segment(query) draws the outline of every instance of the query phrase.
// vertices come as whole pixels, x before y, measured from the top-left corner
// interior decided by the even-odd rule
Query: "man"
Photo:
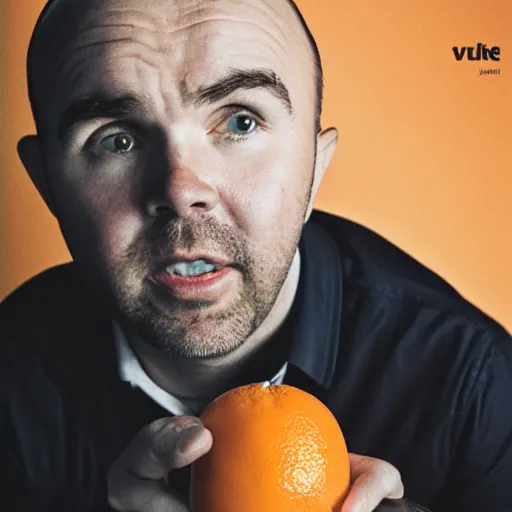
[[[322,86],[320,60],[308,29],[290,1],[271,0],[54,0],[46,10],[35,31],[28,57],[29,88],[38,134],[21,139],[18,152],[35,185],[58,220],[75,263],[47,271],[13,293],[0,307],[3,336],[1,366],[2,492],[22,510],[186,510],[189,465],[211,448],[212,437],[196,418],[214,397],[235,386],[264,379],[305,388],[325,402],[339,421],[352,454],[353,487],[342,511],[371,511],[384,498],[399,498],[404,494],[436,511],[512,510],[512,345],[506,331],[466,302],[442,280],[377,235],[353,223],[312,210],[313,200],[336,147],[337,131],[319,129]]]

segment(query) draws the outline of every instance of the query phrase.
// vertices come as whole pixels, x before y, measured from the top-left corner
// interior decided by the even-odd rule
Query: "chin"
[[[166,352],[175,354],[188,359],[204,359],[221,357],[227,355],[240,347],[248,337],[247,330],[242,332],[234,333],[232,329],[220,329],[215,325],[209,326],[204,324],[199,330],[197,327],[187,328],[185,336],[176,336],[176,331],[174,330],[158,341],[158,348]]]
[[[238,303],[236,307],[217,309],[215,305],[202,304],[193,309],[190,304],[171,313],[149,304],[135,308],[124,309],[123,314],[125,328],[142,341],[151,346],[156,350],[186,358],[212,358],[224,356],[239,348],[262,321],[247,303]]]

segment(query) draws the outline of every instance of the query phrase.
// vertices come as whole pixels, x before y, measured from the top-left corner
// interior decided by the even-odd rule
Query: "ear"
[[[338,138],[338,131],[334,128],[328,128],[318,135],[316,157],[313,182],[310,201],[308,207],[305,219],[305,223],[308,221],[313,210],[313,204],[326,171],[331,161],[337,146]]]
[[[42,159],[39,140],[36,135],[24,136],[19,142],[17,146],[18,154],[23,164],[33,183],[39,192],[42,198],[53,215],[56,216],[54,202],[53,203],[51,192]]]

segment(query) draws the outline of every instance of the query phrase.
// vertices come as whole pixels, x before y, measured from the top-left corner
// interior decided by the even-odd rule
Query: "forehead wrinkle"
[[[272,21],[277,20],[281,20],[281,23],[274,23],[274,24],[283,36],[283,39],[288,40],[294,40],[295,43],[297,39],[297,34],[299,34],[302,41],[307,40],[295,12],[288,1],[278,2],[272,0],[263,2],[267,11],[267,15]]]
[[[71,88],[84,77],[87,83],[87,74],[87,65],[101,57],[101,51],[98,51],[98,55],[90,55],[87,51],[95,48],[99,48],[103,45],[112,44],[111,42],[103,42],[82,47],[70,60],[57,67],[57,72],[64,82],[66,86]],[[132,57],[142,60],[148,65],[154,68],[158,68],[155,64],[144,58],[143,52],[138,52],[133,48],[144,44],[138,44],[130,40],[116,40],[113,44],[118,44],[124,42],[130,42],[131,49],[124,47],[125,51],[123,54],[116,57],[118,59],[126,59]],[[102,67],[108,69],[108,62],[103,62]]]
[[[210,17],[206,20],[202,20],[166,30],[155,30],[154,27],[143,27],[133,35],[133,30],[139,28],[134,24],[105,24],[84,28],[80,30],[73,36],[69,42],[61,44],[59,52],[57,54],[56,65],[65,69],[66,65],[61,63],[69,59],[70,54],[76,54],[82,51],[108,44],[125,42],[144,45],[154,52],[163,51],[169,51],[169,47],[163,48],[158,48],[149,42],[148,32],[165,37],[169,35],[178,36],[178,41],[173,41],[168,44],[172,45],[179,41],[179,33],[196,29],[204,25],[213,24],[217,22],[224,22],[241,23],[254,26],[259,30],[265,33],[277,45],[285,56],[286,50],[280,40],[276,37],[265,27],[260,23],[237,18],[221,17]],[[132,37],[119,37],[115,39],[107,39],[103,41],[90,41],[94,36],[90,37],[86,37],[99,30],[117,29],[124,28],[129,28],[132,33]],[[278,51],[268,42],[264,42],[256,37],[251,37],[270,50],[279,58]],[[196,41],[210,38],[212,34],[208,34],[203,37],[194,37]],[[226,36],[235,37],[237,36],[236,30],[232,30],[232,34],[226,34]],[[80,43],[80,39],[87,39],[87,43]],[[145,38],[145,42],[140,40]]]
[[[87,73],[87,69],[82,69],[84,64],[90,63],[91,57],[84,56],[79,62],[75,63],[70,71],[66,74],[62,73],[63,77],[66,82],[67,87],[69,83],[69,88],[72,89],[76,86],[76,90],[80,90],[80,84],[85,83],[84,77]],[[135,58],[140,61],[144,62],[144,64],[158,71],[160,68],[141,54],[135,53],[129,53],[121,57],[123,58]],[[81,93],[86,93],[87,91],[81,91]]]
[[[87,51],[105,45],[116,43],[130,43],[133,45],[138,45],[146,46],[155,52],[157,50],[151,40],[150,33],[154,31],[154,27],[140,19],[131,22],[117,23],[104,23],[104,19],[100,25],[85,26],[75,31],[61,42],[57,55],[56,61],[57,69],[61,68],[61,74],[74,76],[76,68],[80,68],[85,62],[94,58],[94,56],[87,55]],[[113,40],[111,33],[105,34],[106,39],[102,41],[92,41],[95,31],[100,31],[100,37],[102,31],[109,31],[120,28],[125,29],[129,37],[119,37]],[[143,57],[141,52],[130,51],[121,56],[124,58],[134,56],[143,60],[151,67],[157,67],[152,63]],[[134,36],[133,31],[139,29],[138,34]],[[79,56],[82,52],[86,53],[83,58]],[[112,13],[112,11],[107,11],[107,14]],[[85,43],[80,42],[85,39]]]
[[[80,57],[81,54],[92,48],[97,48],[103,45],[115,44],[126,41],[133,43],[131,39],[127,40],[123,39],[122,40],[104,41],[100,43],[91,43],[84,45],[77,50],[71,63],[64,64],[61,68],[60,74],[66,86],[72,90],[75,86],[79,89],[79,84],[89,82],[82,79],[87,76],[87,65],[97,57],[86,54]],[[146,59],[143,53],[135,53],[131,52],[112,57],[118,60],[126,58],[134,57],[140,62],[160,72],[160,67],[151,60]],[[186,77],[180,81],[180,88],[181,96],[190,102],[191,97],[195,96],[197,87],[187,87],[186,81]],[[269,50],[276,52],[271,45],[260,43],[263,46],[268,46]],[[103,64],[104,71],[108,73],[108,62]],[[207,40],[210,36],[204,36]],[[134,42],[134,46],[138,44],[138,42]],[[140,43],[143,47],[145,43]],[[200,84],[204,85],[205,81]]]
[[[248,9],[253,16],[249,16],[246,10],[243,17],[237,15],[241,10],[231,9],[225,5],[219,9],[222,15],[221,17],[208,15],[208,19],[195,22],[185,27],[186,29],[199,26],[203,23],[218,21],[219,22],[229,22],[235,24],[243,24],[254,27],[259,31],[264,33],[266,37],[259,37],[253,33],[249,36],[240,35],[240,31],[235,29],[230,29],[230,34],[221,34],[231,38],[243,37],[245,43],[251,41],[256,41],[261,48],[265,48],[270,51],[281,65],[285,64],[287,57],[290,53],[290,47],[293,51],[297,46],[297,32],[302,33],[303,31],[301,26],[299,31],[290,29],[286,31],[281,27],[288,27],[292,24],[281,24],[275,23],[273,14],[279,11],[276,9],[269,9],[269,3],[255,5],[245,2],[244,6]],[[286,2],[289,10],[286,15],[293,17],[296,29],[300,24],[300,22],[291,6]],[[309,52],[309,42],[304,34],[301,43],[306,52]],[[229,3],[235,7],[240,7],[240,1],[233,0]],[[283,11],[281,9],[279,18],[283,19]],[[196,40],[200,40],[204,38],[196,38]],[[203,37],[207,39],[209,35]]]
[[[60,45],[59,60],[65,59],[68,53],[74,51],[73,41],[80,40],[85,34],[89,36],[96,30],[113,28],[118,29],[124,27],[131,30],[142,29],[137,31],[139,37],[145,33],[179,34],[181,30],[193,29],[204,23],[219,21],[230,21],[234,23],[246,23],[254,26],[266,34],[286,56],[289,52],[281,40],[266,24],[255,20],[245,11],[242,19],[232,13],[240,12],[240,0],[227,0],[227,5],[219,5],[217,1],[207,7],[201,2],[194,2],[192,6],[188,3],[184,5],[180,2],[173,1],[171,6],[167,5],[165,9],[156,9],[160,12],[167,10],[170,14],[166,16],[152,15],[153,10],[143,10],[135,8],[119,8],[112,5],[108,6],[100,6],[93,0],[85,13],[85,20],[80,23],[83,27],[79,26],[67,31],[68,37],[63,39]],[[262,0],[256,4],[247,2],[243,2],[249,14],[264,15],[266,22],[271,22],[272,28],[286,40],[297,33],[293,31],[284,32],[289,27],[289,23],[275,23],[274,18],[283,18],[284,4],[288,9],[287,13],[290,17],[293,11],[287,2],[267,2]],[[201,10],[207,19],[187,24],[187,18],[196,17]],[[96,23],[91,27],[82,25],[101,14],[101,25]],[[124,23],[115,23],[115,19],[122,19]],[[214,15],[215,11],[220,11],[221,15]],[[112,17],[112,23],[104,22]],[[176,26],[179,21],[183,22]]]
[[[244,41],[256,40],[261,47],[271,52],[278,60],[279,64],[285,64],[291,50],[297,52],[298,34],[302,34],[302,30],[298,31],[299,21],[286,1],[289,10],[285,12],[283,6],[273,1],[263,1],[256,4],[232,0],[220,5],[216,2],[211,2],[206,8],[203,2],[193,2],[194,6],[186,2],[172,2],[172,8],[158,9],[149,9],[145,11],[135,8],[130,9],[104,6],[92,0],[93,9],[87,9],[81,22],[82,28],[72,33],[67,29],[67,39],[75,40],[91,34],[91,30],[107,30],[123,28],[130,31],[135,30],[137,39],[146,34],[151,33],[165,36],[172,34],[179,37],[179,32],[187,30],[200,32],[197,28],[206,23],[225,22],[250,25],[265,34],[265,43],[252,33]],[[73,82],[78,82],[81,75],[80,68],[91,58],[84,55],[76,64],[72,64],[70,72]],[[133,56],[148,65],[158,70],[159,66],[149,61],[137,52],[129,51],[126,57]],[[226,37],[244,37],[243,27],[238,31],[235,26]],[[186,25],[183,21],[198,16],[198,11],[202,17],[210,15],[208,19],[193,22]],[[60,62],[68,51],[72,51],[71,45],[60,45],[61,54],[59,58]],[[83,24],[94,20],[94,15],[101,24],[91,27]],[[208,40],[213,34],[207,34],[203,37],[197,34],[193,40]],[[94,42],[79,48],[86,50],[94,47]],[[284,45],[292,39],[291,49]],[[238,59],[236,47],[233,56]],[[118,16],[120,24],[113,21]],[[303,41],[308,41],[304,33]],[[240,9],[241,2],[245,9]],[[103,17],[98,20],[98,13]],[[238,15],[241,10],[244,16]],[[96,44],[107,44],[108,41]],[[185,48],[185,56],[189,48]],[[156,6],[164,5],[159,2]],[[147,45],[154,51],[154,47]],[[276,23],[276,19],[281,23]]]
[[[300,10],[299,8],[292,5],[293,0],[286,0],[282,2],[277,2],[274,0],[262,0],[270,11],[277,14],[276,16],[269,15],[273,19],[280,19],[280,9],[287,11],[287,16],[291,19],[290,23],[282,23],[278,24],[278,28],[283,32],[284,36],[290,43],[290,48],[296,48],[298,53],[303,52],[310,57],[309,61],[314,80],[317,72],[315,62],[316,61],[313,48],[309,40],[306,30],[303,26],[299,16],[295,9]]]
[[[134,44],[138,43],[148,46],[150,49],[155,50],[147,41],[138,41],[133,38],[133,32],[131,36],[132,37],[119,35],[113,39],[112,34],[105,34],[106,38],[103,40],[98,41],[90,40],[94,38],[89,37],[87,41],[82,43],[80,42],[80,38],[75,35],[67,43],[60,46],[55,62],[58,67],[66,67],[62,62],[70,59],[69,58],[70,54],[73,55],[92,48],[114,43],[121,43],[125,42]],[[133,30],[133,25],[129,24],[121,24],[119,25],[105,25],[101,27],[88,27],[81,30],[81,35],[87,34],[100,29],[106,28],[107,26],[112,28],[129,27]]]
[[[84,11],[82,20],[79,22],[74,18],[65,31],[50,30],[56,20],[49,21],[50,25],[42,28],[40,36],[42,36],[45,42],[45,48],[49,48],[52,43],[52,51],[59,56],[54,62],[62,59],[68,52],[72,52],[77,43],[82,39],[89,40],[95,31],[99,31],[103,29],[117,29],[124,28],[130,31],[140,29],[139,33],[155,32],[154,27],[161,21],[158,16],[152,16],[150,11],[143,11],[135,9],[115,9],[107,7],[94,8],[94,4],[88,9]],[[120,12],[123,16],[123,22],[117,22],[121,19]],[[126,16],[131,16],[131,19],[126,20]],[[110,17],[112,21],[109,24],[108,20]]]
[[[141,45],[146,46],[144,43],[134,40],[130,38],[121,38],[117,39],[85,44],[75,49],[74,57],[91,50],[95,48],[99,50],[103,46],[114,46],[118,44],[128,43],[133,46]],[[60,66],[58,62],[58,66],[62,69],[64,75],[67,71],[66,63]],[[88,55],[90,56],[85,56],[80,59],[79,63],[95,57]],[[70,71],[74,70],[75,64],[72,60],[72,63]],[[118,57],[121,58],[125,58],[126,54]],[[98,53],[102,53],[100,51]]]
[[[217,22],[224,22],[241,23],[253,26],[262,31],[274,41],[280,48],[285,56],[286,52],[286,49],[280,41],[264,27],[259,23],[251,21],[232,18],[223,17],[221,18],[210,18],[207,20],[198,21],[188,25],[173,30],[173,33],[177,33],[184,32],[188,30],[198,28],[203,25],[214,24]],[[270,43],[261,41],[262,40],[256,37],[251,37],[250,40],[257,41],[260,45],[265,46],[272,50],[275,55],[279,57],[278,53],[275,49],[271,47]],[[225,33],[219,35],[222,37],[236,38],[240,37],[233,29],[230,34]],[[194,41],[211,39],[212,34],[205,34],[204,36],[198,37],[194,36]]]
[[[114,44],[120,42],[127,41],[131,43],[145,45],[144,43],[130,39],[121,39],[119,40],[105,41],[83,45],[75,50],[75,55],[87,50],[104,45]],[[85,63],[89,63],[94,57],[85,55],[77,62],[72,64],[69,72],[64,65],[62,75],[72,75],[74,71]],[[275,54],[279,61],[283,58],[270,42],[264,42],[254,36],[250,38],[246,38],[247,41],[256,40],[260,46],[264,47]],[[186,76],[180,83],[180,89],[183,97],[189,97],[194,95],[196,91],[196,87],[187,87],[186,81]],[[157,70],[159,70],[158,66],[144,58],[142,54],[122,54],[116,58],[126,58],[130,56],[134,56],[138,59]],[[194,37],[193,41],[197,44],[197,41],[206,40],[210,39],[211,35],[207,34],[201,37]],[[234,38],[238,35],[234,32],[221,37]],[[211,22],[214,23],[214,21],[211,20],[203,22],[199,22],[195,25]],[[73,84],[79,79],[74,77]],[[157,51],[155,48],[150,46],[151,50]],[[225,21],[222,18],[217,21]],[[80,76],[83,74],[79,72],[78,75]],[[204,80],[201,84],[202,86],[205,82]]]
[[[274,28],[282,35],[283,41],[290,43],[290,47],[296,47],[298,33],[302,44],[305,49],[309,50],[309,42],[306,35],[294,10],[288,0],[279,1],[273,0],[260,0],[260,5],[255,5],[245,2],[245,5],[249,8],[264,13],[265,18],[271,21]],[[235,6],[239,4],[239,0],[229,0]],[[283,48],[286,54],[290,53],[288,48]],[[279,19],[279,22],[274,21]]]
[[[203,2],[188,2],[184,5],[178,1],[156,3],[153,8],[163,4],[168,4],[162,9],[150,9],[142,10],[135,7],[129,8],[123,5],[119,8],[112,5],[104,5],[92,0],[82,9],[84,20],[78,24],[72,22],[73,30],[66,29],[67,37],[61,37],[60,48],[67,48],[71,42],[84,32],[89,32],[103,26],[88,27],[83,26],[92,17],[100,15],[102,20],[112,17],[113,22],[111,26],[117,28],[124,26],[149,30],[149,31],[169,33],[169,25],[176,24],[176,20],[193,16],[197,16],[197,11],[206,11],[206,16],[210,12],[220,11],[225,13],[223,17],[210,19],[228,20],[235,22],[244,21],[250,23],[250,20],[243,20],[232,16],[233,12],[240,12],[240,3],[243,3],[245,8],[256,13],[263,13],[267,21],[271,21],[273,26],[285,39],[296,34],[290,23],[275,23],[275,19],[283,18],[283,11],[286,6],[288,16],[297,17],[288,1],[279,2],[262,0],[257,4],[235,0],[225,0],[234,8],[229,12],[229,7],[222,5],[218,6],[219,2],[210,1],[206,7]],[[287,53],[280,41],[266,28],[260,24],[254,23],[257,27],[266,32]],[[114,21],[121,18],[126,19],[127,16],[132,18],[130,23],[119,24]],[[157,14],[166,10],[171,13],[167,16]],[[52,21],[47,21],[46,26],[55,24],[55,16]],[[54,29],[49,35],[59,32]],[[65,6],[66,2],[55,2]],[[150,13],[158,11],[154,16]],[[170,32],[182,28],[178,27]],[[155,26],[160,28],[155,31]],[[295,19],[297,26],[299,21]],[[102,27],[108,27],[107,23]],[[78,18],[74,17],[73,22]]]
[[[233,7],[226,6],[216,7],[222,14],[220,20],[229,21],[236,23],[246,23],[253,26],[262,31],[276,43],[285,54],[288,53],[282,42],[277,35],[272,33],[272,28],[277,30],[277,33],[283,36],[285,42],[288,38],[280,23],[276,23],[274,14],[277,10],[268,9],[268,4],[261,1],[257,3],[237,0],[229,0],[227,3]],[[240,3],[243,3],[245,8],[250,13],[244,12],[243,18],[236,15],[242,12],[240,8]],[[272,26],[265,26],[266,23]],[[212,7],[212,10],[216,8]]]
[[[202,2],[194,2],[192,6],[188,3],[174,2],[168,16],[152,17],[145,11],[132,10],[132,12],[143,17],[148,18],[153,25],[142,27],[165,36],[171,34],[175,35],[187,30],[198,28],[203,24],[221,22],[243,23],[254,26],[270,37],[280,48],[284,54],[289,53],[279,39],[261,20],[253,20],[255,13],[260,19],[262,14],[265,18],[265,22],[271,22],[272,27],[287,40],[289,35],[294,35],[292,31],[285,32],[282,27],[289,25],[276,23],[273,15],[278,10],[269,10],[253,3],[244,2],[244,6],[250,13],[244,12],[244,16],[237,16],[240,11],[240,0],[226,0],[227,5],[211,1],[206,5]],[[118,14],[126,15],[126,10],[111,8],[110,12]],[[189,20],[200,16],[207,19],[193,21]],[[159,27],[155,31],[155,26]]]

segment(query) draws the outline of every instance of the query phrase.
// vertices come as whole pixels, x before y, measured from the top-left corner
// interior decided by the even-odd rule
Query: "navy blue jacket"
[[[289,320],[291,339],[285,382],[307,390],[325,402],[341,424],[350,451],[387,460],[401,471],[407,497],[438,512],[512,512],[512,340],[505,330],[457,294],[446,282],[377,234],[354,223],[315,211],[301,238],[302,267],[299,289]],[[143,426],[168,414],[139,390],[120,380],[117,370],[110,315],[82,278],[73,263],[44,272],[19,288],[0,305],[0,494],[9,511],[107,511],[105,476],[110,465]],[[185,494],[188,486],[187,470],[171,475],[171,485]]]

